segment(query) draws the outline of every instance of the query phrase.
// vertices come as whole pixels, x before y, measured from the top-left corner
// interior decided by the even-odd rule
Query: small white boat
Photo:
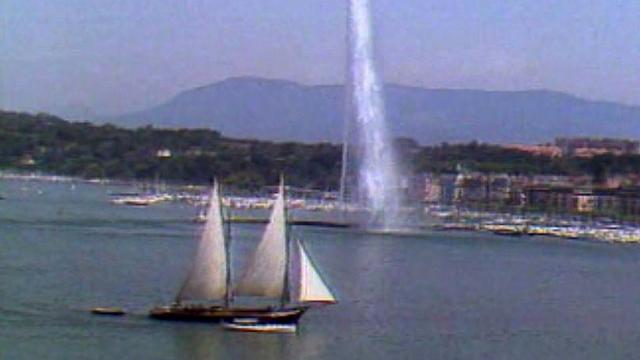
[[[125,310],[119,307],[95,307],[91,309],[91,313],[97,315],[118,316],[122,316],[126,314]]]
[[[297,330],[297,326],[295,323],[287,324],[275,324],[263,323],[247,321],[239,321],[242,320],[248,320],[246,319],[237,319],[232,322],[227,322],[223,323],[223,328],[227,330],[236,331],[248,332],[269,333],[295,333]]]
[[[151,194],[149,195],[125,196],[117,198],[111,200],[111,203],[118,205],[141,206],[147,206],[155,204],[162,202],[171,200],[171,196],[167,194]]]

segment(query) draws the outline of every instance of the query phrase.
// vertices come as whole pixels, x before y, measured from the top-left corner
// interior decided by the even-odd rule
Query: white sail
[[[262,239],[249,261],[248,265],[233,294],[248,296],[259,296],[275,298],[280,298],[283,294],[285,287],[286,280],[287,256],[286,212],[285,207],[284,186],[281,181],[280,188],[271,215],[270,220],[263,235]]]
[[[206,222],[204,230],[198,246],[197,253],[190,273],[177,298],[178,301],[187,300],[219,300],[224,299],[227,292],[227,258],[221,202],[217,181],[213,189],[209,203]]]
[[[302,303],[318,302],[319,303],[336,303],[336,299],[320,275],[307,254],[302,244],[298,241],[296,241],[296,250],[297,264],[299,267],[298,284],[299,288],[297,292],[297,300]]]

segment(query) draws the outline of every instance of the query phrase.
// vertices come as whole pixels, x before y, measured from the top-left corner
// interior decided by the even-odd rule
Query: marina
[[[404,209],[405,213],[412,214],[412,222],[410,226],[413,230],[432,231],[475,231],[490,232],[516,236],[523,235],[553,237],[564,239],[598,241],[631,244],[640,243],[640,224],[632,222],[618,222],[606,218],[561,214],[493,212],[436,205],[419,205]],[[41,184],[53,183],[67,184],[71,190],[77,184],[112,184],[123,190],[109,193],[106,201],[114,206],[130,206],[134,207],[165,206],[170,203],[189,207],[195,215],[191,215],[190,222],[202,223],[206,222],[206,214],[202,211],[209,200],[205,186],[169,186],[164,193],[141,195],[139,184],[126,182],[94,181],[59,176],[0,174],[0,180],[11,182],[33,184],[32,191],[38,192]],[[287,200],[287,207],[291,209],[291,225],[344,229],[356,229],[361,226],[352,220],[365,211],[352,205],[346,205],[332,198],[332,194],[324,194],[329,199],[317,198],[295,198]],[[227,195],[222,198],[223,205],[232,210],[229,222],[240,224],[265,224],[269,221],[267,215],[272,206],[274,199],[268,196],[247,196]],[[133,199],[133,203],[127,203],[126,199]]]

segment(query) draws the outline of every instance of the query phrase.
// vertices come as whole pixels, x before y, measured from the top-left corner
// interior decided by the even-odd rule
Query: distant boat
[[[148,195],[144,195],[126,196],[119,197],[115,199],[111,200],[111,203],[118,205],[141,206],[147,206],[170,200],[172,199],[170,195],[166,194],[152,194]]]
[[[121,316],[126,314],[126,313],[123,308],[117,307],[95,307],[91,309],[91,313],[98,315],[117,316]]]
[[[335,298],[312,263],[303,245],[299,240],[291,238],[288,230],[284,184],[281,182],[278,195],[267,227],[243,274],[236,285],[232,284],[230,260],[230,235],[226,232],[219,187],[216,181],[210,199],[207,214],[207,221],[198,248],[193,266],[174,303],[168,306],[155,307],[150,312],[150,317],[165,320],[209,321],[213,322],[226,321],[237,331],[246,326],[285,324],[296,324],[300,317],[313,305],[337,303]],[[241,307],[234,304],[235,298],[242,296],[276,300],[277,304],[261,307]],[[258,331],[253,329],[246,331]]]

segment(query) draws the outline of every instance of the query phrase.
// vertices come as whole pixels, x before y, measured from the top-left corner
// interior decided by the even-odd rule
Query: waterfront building
[[[569,156],[590,157],[598,155],[607,154],[621,155],[628,154],[640,154],[640,141],[624,139],[598,138],[578,137],[580,138],[557,138],[555,141],[555,145],[562,150],[562,156]]]
[[[575,214],[613,217],[640,218],[640,178],[636,176],[615,176],[595,185],[589,176],[579,176],[535,175],[531,176],[500,174],[485,174],[474,172],[461,172],[457,174],[422,174],[414,178],[414,184],[408,194],[411,200],[429,204],[452,205],[483,209],[491,208],[498,209],[517,209],[562,214]]]

